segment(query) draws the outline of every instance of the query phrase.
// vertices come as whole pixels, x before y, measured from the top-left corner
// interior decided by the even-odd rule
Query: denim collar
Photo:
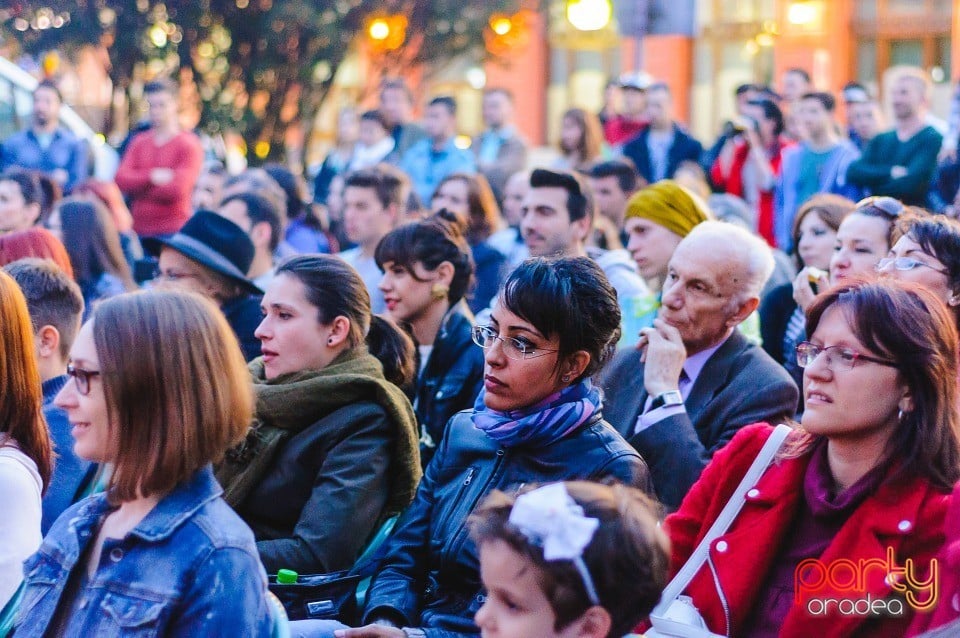
[[[155,543],[168,537],[206,503],[222,495],[222,489],[215,479],[211,465],[207,465],[179,485],[161,500],[129,534]],[[75,525],[78,530],[96,523],[102,516],[115,508],[108,502],[106,493],[93,497],[88,504],[78,512],[79,521]]]

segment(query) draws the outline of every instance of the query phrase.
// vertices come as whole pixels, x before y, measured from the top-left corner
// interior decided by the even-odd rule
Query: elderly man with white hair
[[[649,465],[659,499],[670,509],[676,509],[714,453],[743,426],[760,421],[778,423],[790,418],[797,406],[798,388],[783,368],[759,347],[749,342],[736,328],[758,307],[761,291],[775,264],[767,243],[740,227],[710,220],[696,226],[678,245],[668,265],[660,312],[652,327],[643,329],[638,347],[618,354],[608,367],[600,382],[605,392],[605,417],[641,454]]]

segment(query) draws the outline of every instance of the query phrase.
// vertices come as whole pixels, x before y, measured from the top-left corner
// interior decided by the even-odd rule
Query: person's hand
[[[642,329],[639,347],[644,347],[644,354],[642,359],[645,363],[644,376],[644,385],[650,396],[654,397],[664,392],[678,389],[680,376],[686,357],[686,350],[679,331],[658,317],[652,327]]]
[[[161,186],[169,183],[174,179],[175,175],[173,169],[161,167],[151,169],[150,174],[150,181],[155,185]]]
[[[399,628],[375,624],[371,624],[362,627],[339,630],[334,630],[334,635],[338,638],[406,638],[406,634]]]
[[[890,175],[892,179],[898,179],[907,175],[908,173],[907,168],[897,165],[899,166],[893,166],[890,171]]]
[[[806,267],[800,271],[793,283],[793,297],[799,308],[804,312],[812,303],[817,294],[814,290],[813,285],[817,285],[817,290],[824,290],[829,286],[828,273],[816,268],[810,267]]]

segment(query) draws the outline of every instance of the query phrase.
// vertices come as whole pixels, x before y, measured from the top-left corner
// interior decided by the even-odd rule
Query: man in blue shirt
[[[85,142],[60,125],[60,109],[62,105],[62,97],[56,85],[47,79],[38,84],[33,93],[33,122],[31,127],[9,137],[0,148],[0,172],[12,168],[20,168],[39,171],[47,174],[67,193],[88,176],[89,151]]]
[[[84,496],[93,480],[98,466],[77,457],[73,450],[74,441],[65,411],[54,405],[53,400],[69,379],[66,374],[69,351],[79,329],[83,306],[83,299],[79,288],[73,280],[51,261],[31,258],[17,261],[3,268],[17,283],[25,295],[34,332],[38,367],[42,383],[43,399],[42,407],[56,455],[56,461],[50,483],[42,501],[41,532],[45,535],[58,516],[78,499]]]
[[[476,168],[473,154],[468,150],[458,148],[454,142],[457,106],[455,100],[448,96],[439,96],[430,101],[424,114],[424,127],[428,136],[415,144],[403,155],[399,167],[410,177],[414,190],[424,205],[428,207],[433,194],[440,182],[448,175],[459,172],[474,173]]]

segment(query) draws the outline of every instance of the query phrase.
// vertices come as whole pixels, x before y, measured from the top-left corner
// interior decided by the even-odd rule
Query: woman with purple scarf
[[[580,479],[617,481],[652,492],[644,459],[601,417],[602,396],[591,380],[612,353],[620,335],[620,312],[615,292],[600,268],[589,258],[537,259],[526,260],[509,276],[494,305],[488,325],[477,325],[472,336],[485,355],[484,386],[473,409],[457,413],[448,423],[441,444],[427,469],[412,504],[405,511],[386,545],[385,556],[370,589],[360,629],[326,621],[305,621],[293,629],[294,636],[299,636],[353,636],[386,637],[429,636],[448,638],[480,634],[472,619],[485,600],[480,579],[477,548],[469,538],[465,522],[472,511],[493,489],[515,494],[525,485]]]

